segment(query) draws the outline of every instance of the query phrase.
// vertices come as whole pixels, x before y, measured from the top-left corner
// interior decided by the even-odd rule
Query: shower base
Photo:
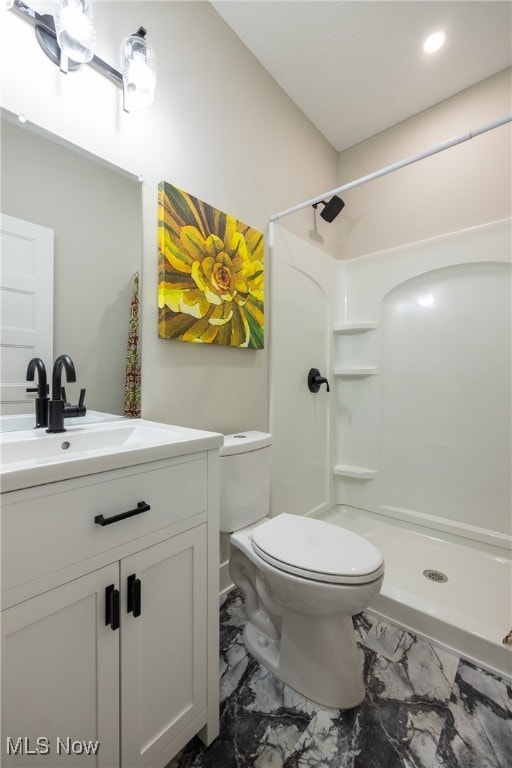
[[[512,676],[512,645],[504,645],[502,641],[512,628],[512,563],[509,552],[463,539],[449,540],[436,531],[418,527],[414,530],[387,518],[351,507],[339,506],[322,514],[322,518],[361,535],[376,545],[384,555],[386,572],[381,593],[371,605],[369,610],[441,645],[462,657],[500,675]]]

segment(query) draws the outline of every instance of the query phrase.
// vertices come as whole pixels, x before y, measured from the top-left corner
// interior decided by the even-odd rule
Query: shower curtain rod
[[[320,195],[282,211],[270,215],[270,221],[272,222],[305,208],[321,202],[334,195],[351,189],[404,167],[441,152],[508,123],[512,121],[512,114],[498,120],[443,142],[418,154],[394,163]]]

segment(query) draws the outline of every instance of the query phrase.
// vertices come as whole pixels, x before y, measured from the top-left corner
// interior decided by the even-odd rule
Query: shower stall
[[[272,512],[309,515],[334,522],[366,537],[381,549],[386,563],[385,585],[370,609],[494,671],[511,674],[512,646],[502,642],[512,628],[511,511],[511,344],[512,222],[508,219],[345,261],[337,260],[273,222],[270,229],[271,289],[270,366],[273,448]],[[308,371],[315,367],[331,384],[312,394],[308,387]]]

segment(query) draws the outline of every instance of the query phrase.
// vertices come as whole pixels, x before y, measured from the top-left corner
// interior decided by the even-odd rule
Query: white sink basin
[[[0,475],[2,492],[10,491],[146,462],[169,458],[179,455],[219,447],[224,438],[219,434],[137,419],[85,424],[68,428],[63,433],[48,434],[45,429],[30,430],[13,433],[0,434]]]

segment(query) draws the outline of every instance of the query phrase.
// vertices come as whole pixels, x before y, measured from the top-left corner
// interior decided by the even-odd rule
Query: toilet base
[[[244,631],[244,638],[247,649],[256,659],[280,680],[305,697],[325,707],[340,709],[349,709],[360,705],[366,696],[361,665],[351,616],[365,609],[380,589],[383,575],[371,582],[354,586],[340,585],[307,580],[280,570],[258,557],[252,549],[249,528],[231,536],[230,574],[233,581],[244,593],[247,621]]]
[[[249,652],[264,666],[280,680],[305,697],[323,706],[338,709],[350,709],[361,704],[365,696],[365,689],[351,616],[337,616],[311,622],[311,617],[304,618],[296,614],[282,616],[280,640],[268,637],[248,620],[244,630],[244,641]]]

